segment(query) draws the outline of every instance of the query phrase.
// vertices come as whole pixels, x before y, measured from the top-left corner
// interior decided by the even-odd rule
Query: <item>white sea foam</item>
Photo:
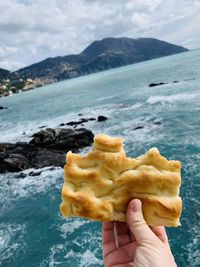
[[[89,250],[84,251],[86,252],[80,253],[76,253],[72,250],[71,250],[66,254],[65,258],[76,258],[78,260],[79,264],[78,266],[81,267],[87,267],[94,266],[99,267],[97,266],[102,266],[103,263],[102,260],[96,257],[94,252],[93,252]]]
[[[71,112],[55,118],[46,118],[43,120],[28,121],[20,122],[16,124],[7,123],[3,123],[2,125],[0,137],[0,142],[6,142],[29,141],[32,137],[32,135],[40,130],[38,127],[46,126],[48,128],[57,128],[62,123],[66,123],[70,121],[78,121],[81,117],[78,116],[78,113],[82,113],[82,117],[88,118],[91,117],[95,117],[96,119],[99,115],[103,115],[108,117],[120,106],[117,104],[104,104],[106,105],[95,106],[97,107],[92,107],[81,109],[77,112]],[[89,127],[95,123],[94,121],[88,121],[87,123],[87,127]]]
[[[72,233],[77,229],[81,227],[81,226],[86,224],[90,222],[90,221],[82,219],[76,218],[77,219],[73,218],[69,218],[66,223],[65,223],[60,226],[60,230],[62,234],[60,235],[64,238],[67,238],[67,235]]]
[[[151,120],[151,118],[147,117],[146,119],[139,117],[140,118],[135,118],[128,120],[122,120],[119,124],[115,123],[110,125],[105,128],[104,129],[104,133],[113,135],[117,135],[125,138],[125,144],[126,144],[130,143],[132,148],[136,143],[138,147],[140,145],[142,145],[146,142],[147,143],[152,142],[155,140],[159,141],[159,140],[163,138],[163,131],[159,130],[164,126],[156,124],[156,122],[160,122],[159,118]],[[137,126],[142,126],[143,128],[135,130]]]
[[[42,120],[28,121],[21,122],[21,120],[18,124],[14,125],[11,125],[11,122],[9,125],[5,125],[5,127],[3,123],[0,138],[0,142],[9,142],[26,141],[30,140],[32,135],[40,130],[38,127],[40,127],[45,126],[49,128],[53,128],[58,127],[61,123],[66,122],[66,123],[73,120],[77,120],[77,113],[73,112],[70,112],[70,113],[62,115],[52,119],[52,118]]]
[[[120,108],[120,111],[122,109],[124,111],[128,111],[126,110],[130,111],[141,108],[144,104],[145,103],[138,102],[138,103],[131,105],[125,106]]]
[[[199,210],[197,208],[196,213],[197,218],[196,225],[190,228],[191,240],[188,244],[187,246],[188,252],[188,259],[192,267],[199,267],[200,265],[200,252],[199,248],[200,232],[199,230],[200,224],[199,222],[200,214]],[[199,207],[200,203],[199,199],[198,198],[190,197],[190,203],[194,203],[192,204],[196,206],[194,207]],[[195,185],[196,187],[196,184]],[[197,185],[198,187],[198,184]]]
[[[98,98],[97,101],[102,101],[114,98],[117,96],[120,96],[118,95],[110,95],[110,96]]]
[[[71,249],[68,251],[66,251],[69,247],[65,244],[59,244],[55,245],[50,248],[49,257],[44,260],[40,263],[39,267],[47,267],[45,266],[53,267],[62,265],[63,266],[68,266],[73,267],[77,266],[82,267],[91,267],[89,266],[96,267],[101,267],[103,263],[101,259],[97,258],[96,254],[96,250],[92,251],[88,249],[86,251],[80,252],[75,252]],[[64,256],[60,256],[64,254],[62,253],[66,254]]]
[[[157,95],[149,97],[146,101],[149,104],[163,103],[166,102],[171,103],[179,101],[182,102],[187,102],[192,100],[195,99],[200,96],[200,94],[198,93],[192,94],[188,94],[184,93],[182,94],[166,95]]]
[[[83,115],[83,116],[87,116],[90,117],[88,116],[92,117],[90,116],[96,117],[100,115],[103,115],[108,116],[112,114],[117,108],[118,110],[119,104],[112,103],[112,105],[110,102],[109,104],[105,104],[93,107],[85,108],[80,111]]]
[[[56,260],[57,256],[58,255],[59,255],[65,250],[65,246],[62,244],[58,244],[53,246],[50,248],[50,253],[49,258],[48,258],[44,260],[40,263],[39,267],[44,267],[48,266],[51,267],[60,266],[60,264],[64,264],[64,261],[60,261]]]
[[[6,208],[9,203],[23,197],[30,197],[35,194],[45,192],[49,189],[52,188],[56,188],[60,189],[62,185],[63,181],[63,171],[61,168],[57,167],[55,169],[51,170],[49,168],[37,169],[38,170],[33,169],[29,169],[25,171],[22,172],[24,173],[28,173],[31,171],[38,171],[36,172],[42,171],[42,173],[38,176],[37,177],[33,176],[28,176],[22,179],[23,178],[15,178],[15,174],[8,173],[0,175],[0,204],[2,201],[2,208]]]
[[[189,243],[187,247],[188,247],[188,258],[190,263],[192,267],[199,267],[200,265],[200,256],[199,243],[200,237],[199,230],[199,226],[196,226],[191,229],[192,238],[192,242]]]
[[[1,254],[0,261],[0,266],[2,261],[8,260],[14,256],[16,257],[17,254],[24,249],[25,244],[23,240],[23,239],[25,232],[25,224],[11,224],[1,223],[0,226],[0,256]]]

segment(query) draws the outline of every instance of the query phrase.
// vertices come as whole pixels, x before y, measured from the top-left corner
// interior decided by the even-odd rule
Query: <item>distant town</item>
[[[45,85],[46,83],[40,79],[34,79],[34,80],[29,78],[25,79],[19,78],[20,79],[15,79],[13,80],[9,79],[5,79],[0,81],[0,97],[4,97],[12,95],[16,93],[18,93],[29,90]]]

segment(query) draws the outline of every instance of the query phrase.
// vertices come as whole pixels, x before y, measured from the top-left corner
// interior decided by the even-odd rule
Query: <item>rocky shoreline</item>
[[[38,174],[37,168],[38,169],[46,167],[55,166],[63,167],[66,161],[66,154],[68,151],[77,152],[82,148],[92,145],[94,135],[91,131],[83,127],[85,122],[93,121],[102,122],[108,119],[108,118],[100,114],[97,118],[80,118],[76,121],[72,121],[65,123],[61,123],[57,128],[53,129],[46,126],[42,126],[38,127],[39,131],[32,135],[32,139],[28,142],[6,143],[0,143],[0,173],[13,172],[21,172],[19,177],[24,178],[26,175],[22,171],[32,168],[37,170],[28,174],[31,176]],[[82,116],[82,114],[78,114],[78,116]]]
[[[33,135],[33,137],[30,142],[17,142],[16,144],[8,143],[0,143],[0,173],[11,172],[18,172],[22,171],[26,169],[33,168],[37,169],[49,166],[58,166],[63,167],[65,163],[66,159],[66,153],[69,151],[78,152],[82,148],[92,145],[94,135],[91,131],[84,128],[74,129],[69,128],[65,129],[59,128],[54,129],[48,128],[44,130],[41,130]]]

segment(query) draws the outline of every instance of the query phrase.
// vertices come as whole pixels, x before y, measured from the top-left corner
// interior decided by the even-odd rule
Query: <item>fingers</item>
[[[131,243],[130,243],[126,245],[122,247],[121,247],[113,252],[111,257],[106,257],[104,261],[105,262],[105,266],[113,266],[111,267],[118,266],[128,266],[126,265],[130,262],[133,262],[134,257],[136,249],[136,248],[135,244]]]
[[[134,199],[129,203],[127,211],[127,221],[130,229],[138,244],[140,245],[144,244],[148,241],[154,242],[158,239],[157,238],[146,223],[143,217],[142,210],[142,205],[140,200],[136,199]]]
[[[115,236],[117,247],[120,247],[126,244],[130,243],[129,229],[128,230],[127,224],[122,222],[117,222],[117,220],[114,224],[115,228],[115,232],[116,236]]]
[[[169,243],[167,234],[164,226],[154,226],[150,227],[153,232],[165,245],[169,250],[171,250],[170,245]]]
[[[115,240],[114,233],[114,222],[103,222],[102,227],[102,240],[103,244],[107,243],[111,241]]]
[[[164,243],[168,243],[168,239],[164,226],[153,226],[151,227],[150,227],[154,234]]]
[[[102,241],[103,253],[103,257],[107,257],[106,256],[117,248],[114,235],[114,222],[103,222],[102,227]]]

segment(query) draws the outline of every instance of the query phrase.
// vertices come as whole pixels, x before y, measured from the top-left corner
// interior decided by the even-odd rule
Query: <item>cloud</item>
[[[3,60],[5,61],[1,61],[1,68],[11,70],[13,69],[14,70],[25,67],[25,66],[24,64],[19,62],[20,61],[13,61],[11,60],[7,61]]]
[[[200,35],[197,28],[200,9],[200,0],[173,0],[169,1],[159,0],[127,0],[123,1],[119,0],[78,0],[74,1],[66,0],[8,0],[6,1],[0,1],[0,8],[1,12],[0,21],[0,67],[5,67],[11,70],[15,70],[23,66],[28,65],[46,58],[61,55],[66,55],[72,53],[79,53],[89,44],[96,39],[100,39],[111,36],[116,37],[125,36],[133,38],[142,37],[153,37],[186,46],[190,48],[198,47]]]

